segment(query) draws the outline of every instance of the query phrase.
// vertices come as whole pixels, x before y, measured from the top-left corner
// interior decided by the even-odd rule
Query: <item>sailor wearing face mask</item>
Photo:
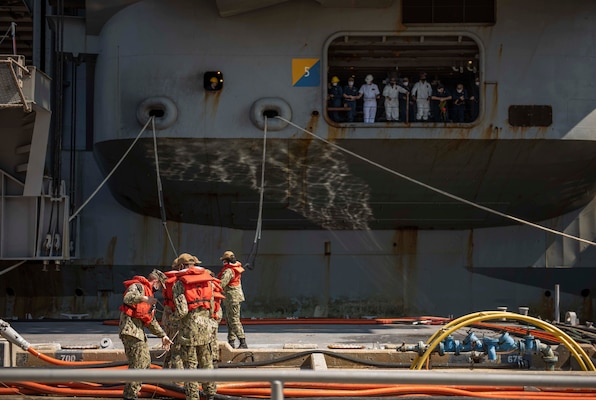
[[[358,89],[354,85],[354,78],[350,77],[348,80],[348,85],[343,88],[343,96],[346,106],[351,109],[348,111],[347,122],[353,122],[355,117],[356,109],[356,101],[359,97]]]
[[[428,121],[429,117],[430,105],[430,98],[432,94],[432,88],[430,84],[426,79],[426,73],[422,72],[420,75],[420,80],[414,84],[414,86],[411,92],[416,101],[417,110],[416,119],[419,121]]]
[[[154,270],[146,277],[138,275],[124,282],[125,290],[121,307],[120,305],[119,335],[124,347],[124,351],[128,361],[128,369],[150,369],[151,359],[147,336],[144,330],[145,326],[153,334],[160,338],[163,346],[167,351],[172,342],[155,318],[155,305],[158,301],[154,296],[154,290],[158,290],[164,287],[166,279],[165,274],[158,270]],[[138,394],[142,387],[142,382],[128,382],[124,385],[123,396],[125,400],[138,399]]]
[[[376,114],[377,106],[377,101],[380,97],[380,92],[378,86],[373,82],[374,78],[370,74],[366,76],[365,81],[366,82],[359,90],[359,98],[362,97],[363,99],[363,103],[364,123],[374,123]]]
[[[328,101],[329,107],[337,108],[342,107],[343,96],[343,92],[342,88],[339,84],[340,80],[336,75],[331,78],[331,84],[328,89]],[[330,114],[331,119],[336,122],[340,122],[341,120],[340,116],[338,111],[332,111]]]
[[[468,96],[466,91],[462,83],[457,84],[455,93],[453,95],[453,122],[459,123],[464,122],[465,108],[468,100]]]
[[[398,85],[396,77],[391,77],[389,84],[384,87],[383,91],[383,95],[385,99],[385,104],[386,121],[399,121],[399,99],[398,97],[400,93],[407,93],[408,91],[404,88]]]

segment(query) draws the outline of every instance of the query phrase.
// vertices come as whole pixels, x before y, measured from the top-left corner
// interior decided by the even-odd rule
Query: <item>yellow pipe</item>
[[[500,318],[506,318],[520,320],[531,323],[536,326],[540,327],[549,332],[554,334],[567,347],[577,360],[583,370],[588,370],[595,371],[596,369],[589,357],[581,347],[570,337],[562,331],[544,321],[535,318],[514,313],[495,311],[485,311],[463,316],[450,322],[442,329],[436,332],[427,342],[429,345],[422,357],[416,357],[411,365],[410,369],[421,369],[436,346],[449,335],[455,331],[472,323]],[[584,360],[588,363],[587,367]]]
[[[534,324],[542,327],[546,330],[554,334],[563,342],[578,361],[583,370],[588,370],[577,350],[582,353],[585,358],[591,365],[591,369],[595,370],[589,358],[585,353],[582,348],[564,333],[557,328],[543,322],[543,321],[513,313],[488,312],[489,315],[481,315],[485,313],[477,313],[475,317],[463,317],[464,322],[459,324],[451,324],[456,327],[443,332],[438,339],[435,334],[435,339],[423,356],[423,360],[417,359],[417,365],[412,364],[411,369],[421,369],[433,350],[443,339],[454,331],[468,324],[484,320],[497,318],[508,317],[511,319],[519,319],[534,323]]]

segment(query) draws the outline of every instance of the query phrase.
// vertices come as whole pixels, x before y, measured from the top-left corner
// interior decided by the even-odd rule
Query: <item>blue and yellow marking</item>
[[[296,87],[305,87],[320,86],[320,59],[314,58],[297,58],[292,60],[292,84]]]

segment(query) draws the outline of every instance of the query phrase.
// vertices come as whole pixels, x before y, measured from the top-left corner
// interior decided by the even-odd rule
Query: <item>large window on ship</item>
[[[343,93],[349,92],[347,88],[350,77],[354,80],[353,86],[359,89],[366,84],[367,77],[372,76],[380,95],[376,102],[375,123],[409,124],[428,123],[446,126],[471,123],[477,120],[482,102],[482,82],[479,45],[472,37],[461,34],[359,34],[338,35],[331,40],[327,48],[327,118],[332,123],[343,124],[372,122],[365,121],[364,98],[356,99],[355,110],[350,110],[353,106]],[[397,105],[383,95],[387,86],[394,84],[406,88],[408,93],[398,90]],[[340,92],[337,87],[341,87],[342,97],[341,103],[331,94]],[[417,84],[421,79],[421,74],[425,74],[428,85]],[[423,101],[430,89],[428,111]],[[332,81],[338,81],[334,87]]]

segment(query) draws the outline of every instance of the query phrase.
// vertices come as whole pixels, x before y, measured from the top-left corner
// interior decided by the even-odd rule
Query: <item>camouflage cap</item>
[[[197,256],[192,256],[194,260],[194,264],[197,265],[202,263],[203,262],[196,257]]]
[[[183,253],[179,255],[179,257],[175,260],[177,260],[177,264],[194,264],[196,259],[197,258],[188,253]]]
[[[153,275],[155,275],[162,285],[162,286],[166,284],[165,283],[167,279],[166,275],[161,271],[157,269],[152,269],[154,270],[150,273]]]
[[[235,256],[233,252],[228,250],[227,252],[226,250],[220,258],[220,260],[231,259],[231,258],[235,258]]]

